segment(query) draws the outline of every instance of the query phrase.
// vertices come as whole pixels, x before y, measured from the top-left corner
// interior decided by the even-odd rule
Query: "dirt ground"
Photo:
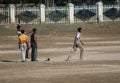
[[[110,32],[105,31],[106,29],[102,28],[104,29],[94,31],[96,29],[91,29],[93,31],[90,32],[86,33],[84,31],[89,30],[91,30],[87,28],[86,27],[83,31],[83,39],[85,45],[84,46],[84,58],[87,59],[83,61],[79,60],[79,48],[73,55],[71,61],[65,61],[65,60],[70,53],[70,48],[72,47],[74,35],[73,29],[75,31],[76,29],[69,28],[71,29],[69,30],[71,33],[70,35],[66,34],[64,34],[69,32],[63,32],[61,29],[60,33],[54,33],[57,35],[46,33],[50,35],[44,35],[43,33],[39,34],[38,35],[38,61],[36,62],[31,62],[28,58],[26,62],[21,62],[21,58],[20,51],[18,48],[17,41],[17,36],[13,35],[10,35],[0,36],[0,44],[1,42],[0,49],[0,83],[120,83],[120,33],[120,29],[109,29]],[[93,25],[89,26],[94,26],[98,28],[100,26],[104,26],[102,25],[97,26]],[[44,61],[48,58],[50,58],[50,61]],[[8,34],[13,34],[13,32],[9,32]],[[80,25],[84,27],[86,25]],[[114,30],[115,31],[117,32],[115,34]],[[91,32],[93,35],[90,35]],[[30,58],[30,54],[29,52],[29,56]],[[100,34],[102,33],[104,33],[104,34]]]

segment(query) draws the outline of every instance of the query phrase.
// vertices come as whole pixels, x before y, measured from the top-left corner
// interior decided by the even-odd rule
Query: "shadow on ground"
[[[18,61],[8,60],[0,60],[0,62],[16,62]]]

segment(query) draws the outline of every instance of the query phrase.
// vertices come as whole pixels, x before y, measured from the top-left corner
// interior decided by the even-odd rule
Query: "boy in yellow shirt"
[[[19,48],[21,49],[22,61],[23,62],[27,61],[26,60],[26,53],[28,42],[28,36],[26,35],[24,30],[21,30],[21,35],[17,38],[19,38]]]

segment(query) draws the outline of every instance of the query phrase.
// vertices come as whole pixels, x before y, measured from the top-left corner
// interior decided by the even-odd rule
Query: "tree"
[[[28,3],[35,3],[36,4],[41,3],[45,4],[46,0],[0,0],[0,3],[3,4],[8,4],[13,3],[11,4],[16,4],[21,3],[19,4]],[[76,3],[77,4],[85,3],[94,4],[100,0],[55,0],[54,1],[54,3],[60,5],[61,4],[62,5],[66,3],[71,2],[74,4]],[[119,1],[117,0],[101,0],[104,4],[114,4]],[[48,4],[49,3],[53,0],[47,0]]]

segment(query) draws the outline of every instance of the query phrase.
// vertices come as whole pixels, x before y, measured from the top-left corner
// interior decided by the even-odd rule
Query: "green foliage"
[[[11,4],[24,3],[36,3],[34,4],[40,3],[44,3],[45,5],[45,0],[1,0],[0,3],[4,4],[8,4],[13,3]],[[100,0],[71,0],[71,3],[76,4],[86,3],[89,4],[94,4]],[[66,2],[70,1],[68,0],[54,0],[55,4],[58,4],[59,2],[59,5],[63,5],[65,1]],[[113,4],[117,1],[115,0],[101,0],[104,2],[102,3],[109,4],[107,3],[111,4],[109,3]],[[48,0],[50,1],[52,0]],[[51,1],[51,3],[52,3],[52,2]]]

